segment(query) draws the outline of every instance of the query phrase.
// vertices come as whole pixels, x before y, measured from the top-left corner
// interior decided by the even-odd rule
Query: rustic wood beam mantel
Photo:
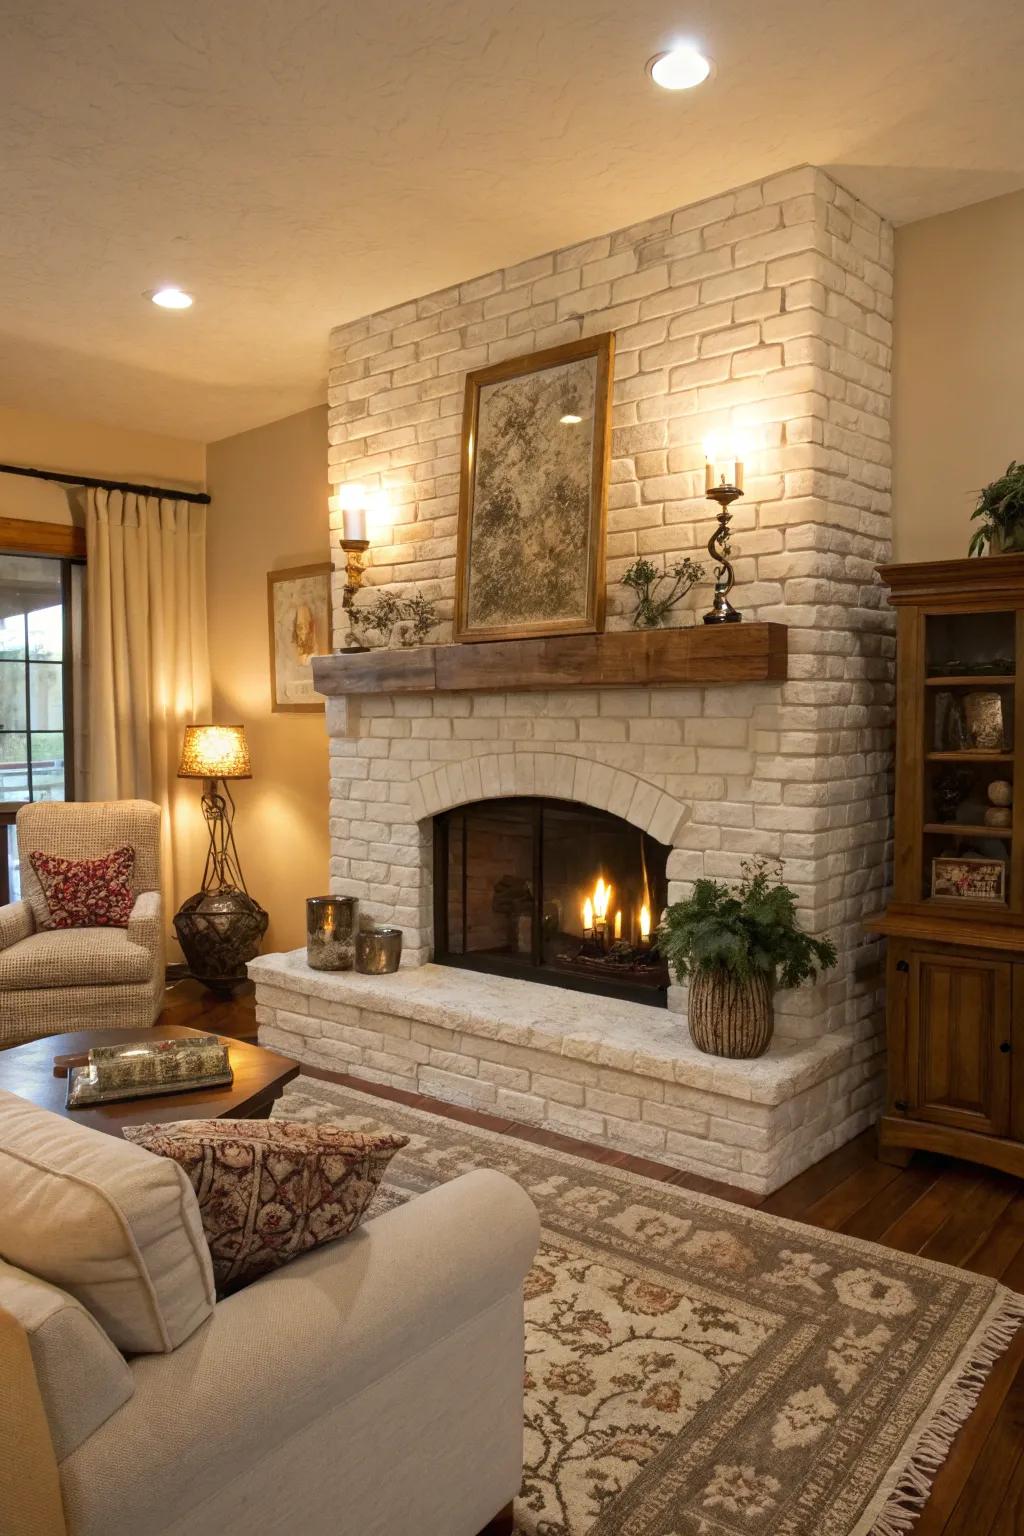
[[[529,691],[551,688],[726,685],[784,680],[787,676],[787,627],[776,623],[745,623],[676,629],[636,631],[337,653],[312,658],[315,689],[327,696],[461,691]]]

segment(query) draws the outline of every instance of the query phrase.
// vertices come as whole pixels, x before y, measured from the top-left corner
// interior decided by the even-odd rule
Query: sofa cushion
[[[134,849],[126,845],[93,858],[73,859],[38,850],[30,853],[30,863],[43,891],[49,913],[39,924],[41,929],[99,928],[127,926],[134,901],[132,878],[135,861]]]
[[[125,1361],[94,1317],[67,1293],[29,1273],[0,1261],[0,1308],[17,1320],[28,1339],[33,1365],[58,1462],[68,1456],[134,1394],[134,1378]]]
[[[82,1126],[0,1089],[0,1258],[69,1292],[96,1318],[115,1344],[126,1353],[171,1351],[210,1316],[214,1302],[213,1274],[192,1185],[180,1168],[116,1137]]]
[[[0,991],[94,985],[135,984],[149,981],[152,968],[152,956],[145,948],[128,940],[123,928],[84,928],[36,933],[0,951]]]
[[[312,1124],[274,1120],[210,1120],[124,1127],[124,1137],[180,1164],[196,1191],[220,1296],[229,1293],[315,1247],[356,1229],[393,1154],[409,1143],[406,1135],[351,1132],[330,1124]]]

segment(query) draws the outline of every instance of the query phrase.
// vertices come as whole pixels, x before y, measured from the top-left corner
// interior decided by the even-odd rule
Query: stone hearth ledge
[[[285,1051],[307,1065],[345,1072],[635,1153],[759,1193],[768,1193],[867,1126],[876,1113],[879,1089],[876,1049],[841,1030],[807,1042],[777,1038],[766,1055],[751,1062],[712,1058],[696,1050],[678,1016],[658,1008],[431,964],[380,976],[312,971],[302,950],[257,957],[248,967],[255,985],[260,1042]]]

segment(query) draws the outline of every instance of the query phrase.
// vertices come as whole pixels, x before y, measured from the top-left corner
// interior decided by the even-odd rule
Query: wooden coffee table
[[[205,1032],[177,1025],[158,1025],[148,1030],[91,1030],[48,1036],[0,1052],[0,1088],[79,1123],[120,1137],[123,1126],[191,1119],[234,1118],[266,1118],[287,1083],[297,1076],[301,1068],[296,1061],[262,1047],[222,1037],[229,1050],[234,1083],[72,1110],[66,1108],[67,1075],[54,1075],[55,1057],[84,1055],[92,1047],[142,1040],[176,1038],[200,1035]]]

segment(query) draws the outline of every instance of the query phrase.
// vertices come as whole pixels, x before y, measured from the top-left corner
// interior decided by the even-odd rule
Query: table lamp
[[[248,895],[233,834],[235,807],[228,780],[252,778],[250,760],[243,725],[190,724],[186,727],[177,777],[205,780],[201,803],[210,839],[200,891],[185,899],[174,918],[174,927],[191,974],[214,991],[229,995],[246,977],[246,963],[257,954],[269,921],[267,912]]]

